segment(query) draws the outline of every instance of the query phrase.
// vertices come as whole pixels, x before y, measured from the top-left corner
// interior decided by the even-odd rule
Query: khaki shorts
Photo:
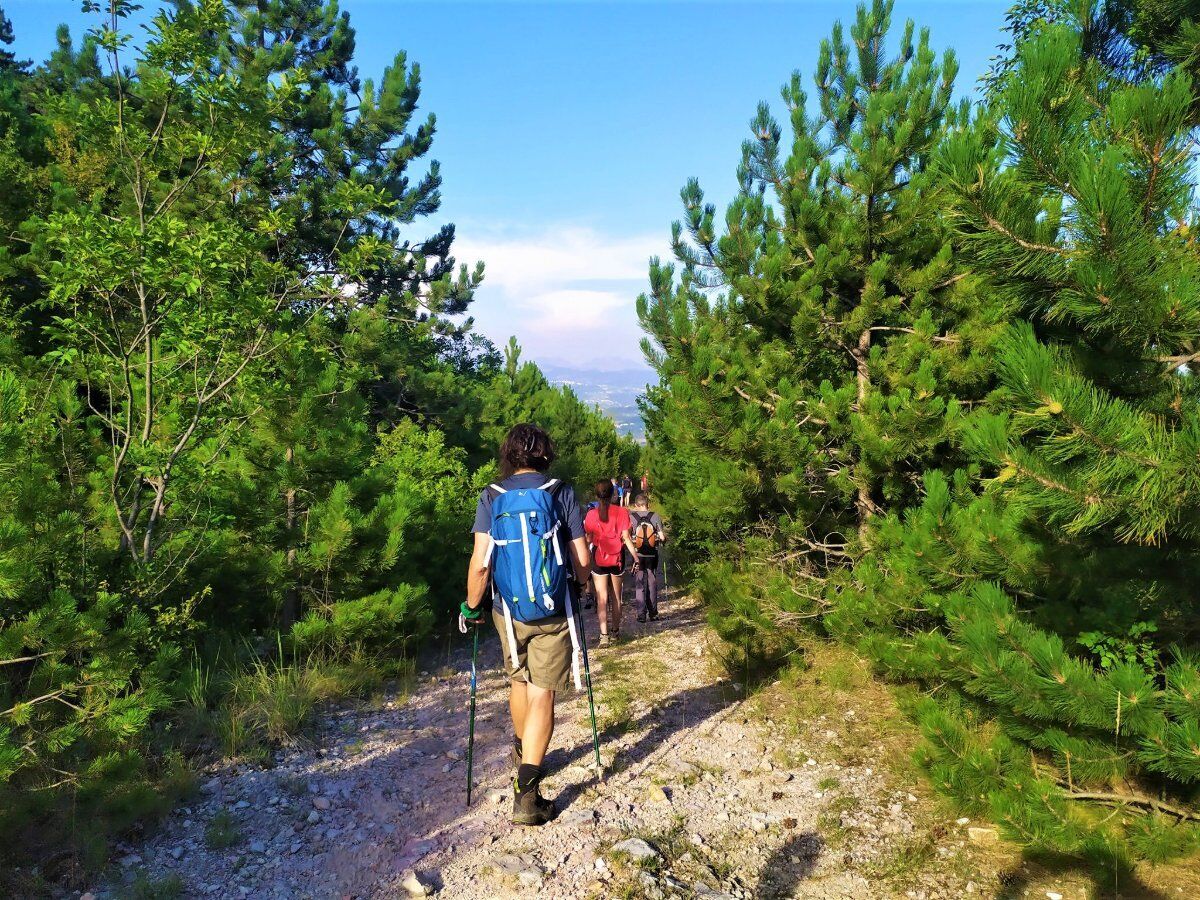
[[[571,685],[571,664],[573,652],[568,623],[565,616],[528,624],[513,619],[518,665],[514,669],[504,614],[497,600],[497,607],[493,611],[493,622],[501,640],[503,655],[503,665],[511,680],[527,682],[545,690],[564,691]]]

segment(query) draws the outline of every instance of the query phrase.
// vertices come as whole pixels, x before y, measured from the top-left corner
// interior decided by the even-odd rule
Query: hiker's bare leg
[[[525,690],[527,701],[522,738],[522,763],[540,766],[547,751],[554,730],[554,712],[555,692],[527,684]]]
[[[600,574],[592,574],[593,582],[596,599],[600,632],[606,635],[608,631],[608,576]]]
[[[622,576],[618,575],[611,576],[613,584],[612,591],[613,615],[612,620],[613,626],[613,630],[619,632],[621,624],[622,606]]]
[[[510,680],[510,698],[509,703],[513,726],[513,734],[519,736],[523,734],[527,716],[528,700],[526,682],[517,680]]]

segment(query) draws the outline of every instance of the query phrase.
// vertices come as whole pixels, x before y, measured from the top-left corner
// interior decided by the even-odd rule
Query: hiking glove
[[[463,634],[468,633],[469,628],[479,627],[483,621],[482,608],[471,608],[464,600],[460,606],[460,613],[458,619],[459,630]]]

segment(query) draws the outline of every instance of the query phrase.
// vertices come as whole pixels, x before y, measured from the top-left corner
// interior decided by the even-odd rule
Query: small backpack
[[[648,516],[644,518],[638,514],[632,514],[635,524],[633,539],[635,548],[639,551],[639,555],[655,555],[657,551],[657,533],[652,522]]]
[[[617,518],[625,511],[615,503],[610,506],[608,520],[604,521],[599,518],[599,512],[597,508],[594,531],[588,533],[594,544],[593,551],[595,565],[603,566],[620,565],[622,560],[622,528],[618,527]]]

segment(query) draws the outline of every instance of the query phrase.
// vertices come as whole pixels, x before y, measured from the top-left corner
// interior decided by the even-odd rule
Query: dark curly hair
[[[510,476],[516,471],[527,468],[545,473],[557,456],[553,441],[546,431],[533,423],[522,423],[513,427],[508,433],[501,446],[500,453],[501,476],[505,478]]]

